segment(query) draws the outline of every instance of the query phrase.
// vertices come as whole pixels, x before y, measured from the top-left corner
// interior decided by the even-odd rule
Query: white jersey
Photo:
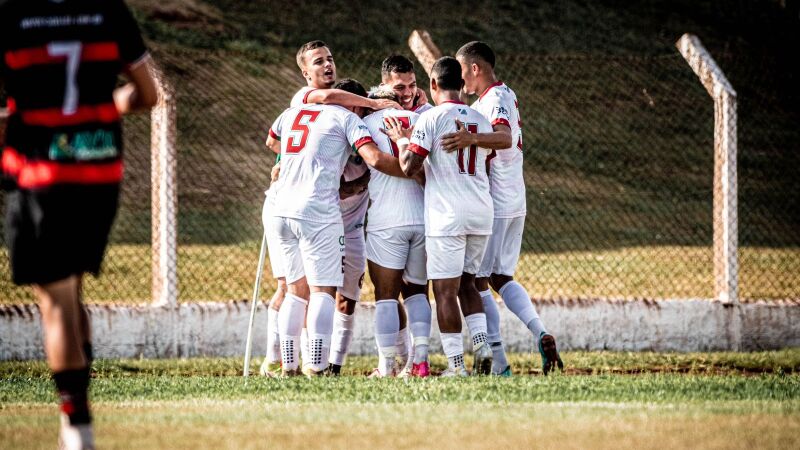
[[[426,104],[419,105],[412,110],[414,112],[418,114],[421,114],[433,108],[434,107],[433,105],[429,103],[424,103]]]
[[[491,154],[489,164],[489,172],[492,198],[494,203],[494,218],[512,218],[526,215],[525,185],[523,175],[522,135],[521,124],[516,94],[507,86],[498,81],[490,86],[471,107],[480,112],[489,121],[492,126],[499,124],[506,125],[511,129],[512,141],[512,147],[508,149],[498,150]]]
[[[294,95],[290,102],[290,107],[300,107],[308,103],[307,98],[310,93],[318,89],[308,86],[304,86]]]
[[[340,205],[345,233],[346,234],[356,229],[363,227],[363,225],[369,203],[369,195],[366,191],[360,194],[357,194],[341,201]],[[361,176],[368,170],[366,166],[358,155],[354,155],[349,158],[344,171],[344,175],[345,181],[351,181]],[[318,89],[308,86],[304,86],[294,95],[290,103],[290,107],[301,107],[308,104],[308,95]]]
[[[270,134],[281,141],[281,171],[275,201],[275,216],[292,218],[327,223],[342,223],[338,190],[345,165],[350,155],[361,146],[373,141],[366,126],[359,117],[342,107],[331,105],[306,105],[301,108],[289,108],[276,119],[270,130]]]
[[[363,227],[365,218],[369,204],[369,192],[365,191],[347,198],[340,200],[340,206],[345,235]],[[351,155],[345,167],[343,174],[344,180],[348,182],[356,179],[364,175],[369,169],[367,165],[359,155]]]
[[[368,211],[369,219],[367,226],[367,231],[376,231],[396,227],[416,225],[424,225],[424,190],[415,180],[390,176],[371,167],[371,176],[369,184],[369,195],[372,201]],[[397,146],[380,130],[385,128],[383,120],[387,116],[397,117],[406,127],[410,128],[414,126],[419,116],[416,112],[394,109],[384,109],[370,114],[364,120],[379,149],[383,152],[399,158]]]
[[[456,131],[455,119],[462,122],[470,132],[477,133],[491,132],[492,128],[488,121],[478,112],[460,102],[451,101],[439,105],[420,115],[414,129],[408,150],[426,158],[424,165],[426,177],[426,185],[424,191],[426,236],[490,235],[492,231],[493,215],[493,207],[485,164],[490,150],[474,146],[448,153],[443,150],[441,140],[443,135]]]

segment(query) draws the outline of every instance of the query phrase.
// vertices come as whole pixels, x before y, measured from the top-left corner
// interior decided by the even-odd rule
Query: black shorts
[[[72,185],[58,186],[41,191],[14,190],[7,193],[5,234],[10,258],[13,282],[18,285],[29,284],[44,284],[60,280],[76,274],[91,273],[95,275],[99,273],[110,230],[117,210],[119,194],[119,184],[82,186]]]

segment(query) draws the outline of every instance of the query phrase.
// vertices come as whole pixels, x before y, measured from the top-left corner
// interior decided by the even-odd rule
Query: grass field
[[[301,378],[277,380],[254,377],[244,381],[239,375],[241,359],[141,360],[97,361],[91,390],[99,445],[105,448],[478,448],[482,447],[549,448],[691,447],[696,448],[793,448],[800,444],[800,349],[773,352],[670,354],[647,353],[571,352],[563,355],[569,369],[566,374],[542,378],[535,369],[539,359],[517,354],[510,357],[518,375],[509,379],[479,377],[455,380],[371,380],[359,376],[375,364],[375,358],[350,357],[343,377],[306,380]],[[52,448],[57,427],[54,389],[42,362],[0,362],[0,448]],[[432,360],[435,372],[442,369],[445,361],[440,356]]]
[[[612,298],[625,298],[634,293],[643,298],[712,298],[713,265],[711,249],[685,246],[660,246],[656,247],[633,247],[614,250],[552,253],[526,253],[521,256],[517,278],[534,297],[541,298],[594,296]],[[258,243],[236,245],[184,245],[179,247],[180,301],[224,301],[250,298],[257,264]],[[150,297],[150,247],[143,245],[113,245],[109,248],[101,279],[88,278],[84,296],[89,302],[110,303],[147,303]],[[800,248],[749,248],[741,248],[740,292],[743,298],[798,298],[795,274],[800,272]],[[0,280],[0,304],[33,302],[31,289],[13,286],[8,278],[3,276]],[[262,285],[264,299],[268,299],[274,288],[267,264],[266,277]],[[367,275],[362,298],[373,301],[372,285]],[[6,263],[5,248],[0,248],[0,264]]]

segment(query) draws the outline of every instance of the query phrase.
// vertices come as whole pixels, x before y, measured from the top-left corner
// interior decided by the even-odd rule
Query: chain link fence
[[[631,57],[498,54],[497,73],[518,95],[523,123],[528,212],[517,278],[537,298],[714,298],[713,227],[714,103],[678,52],[659,56]],[[262,230],[260,214],[274,156],[263,147],[268,127],[304,83],[291,56],[278,63],[266,63],[233,53],[181,52],[156,52],[156,59],[177,91],[178,257],[179,301],[247,299],[251,294]],[[756,67],[739,67],[733,56],[717,58],[739,94],[739,294],[742,299],[800,298],[800,187],[794,169],[800,166],[797,96],[785,94],[780,81]],[[91,302],[147,302],[151,300],[150,121],[147,115],[125,118],[126,179],[121,206],[105,261],[103,277],[88,280],[84,295]],[[379,84],[379,64],[390,51],[336,54],[339,76],[356,78],[367,86]],[[0,230],[0,302],[32,302],[30,291],[10,285],[3,235]],[[427,78],[420,67],[417,71],[419,85],[427,88]],[[264,296],[269,295],[275,283],[264,282]],[[364,299],[373,300],[368,280]],[[408,49],[394,49],[410,56]]]

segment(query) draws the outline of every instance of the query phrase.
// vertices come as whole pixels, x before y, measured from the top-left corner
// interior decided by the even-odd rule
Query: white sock
[[[500,316],[497,303],[492,295],[490,290],[486,290],[479,293],[482,299],[487,321],[487,333],[488,341],[491,347],[493,354],[492,372],[499,375],[505,368],[509,366],[502,342],[500,331]]]
[[[378,348],[379,359],[378,368],[379,372],[384,376],[389,375],[394,365],[395,359],[397,352],[397,343],[399,332],[399,315],[397,309],[398,300],[392,299],[385,299],[376,301],[375,326],[375,335]]]
[[[285,370],[295,370],[299,365],[298,352],[299,354],[298,342],[300,338],[307,305],[307,301],[291,294],[286,294],[285,298],[278,316],[278,323],[277,327],[280,335],[280,347],[282,364]]]
[[[418,294],[407,298],[404,302],[413,341],[413,352],[414,350],[413,363],[418,364],[428,360],[428,350],[431,327],[432,315],[430,304],[425,294]]]
[[[409,351],[411,346],[411,342],[410,337],[408,331],[408,327],[399,330],[396,343],[397,352],[397,356],[399,360],[399,366],[404,367],[408,361],[409,357]]]
[[[465,320],[472,338],[473,350],[486,343],[488,339],[487,334],[487,319],[485,313],[476,313],[465,317]]]
[[[333,328],[333,318],[335,310],[335,302],[332,296],[323,292],[315,292],[311,294],[307,319],[309,347],[309,356],[312,369],[317,371],[321,371],[327,368]]]
[[[537,342],[542,332],[546,332],[546,330],[528,294],[520,284],[515,281],[510,281],[503,286],[499,292],[505,304],[526,326],[532,333]]]
[[[281,360],[280,353],[280,334],[278,328],[278,321],[279,311],[268,307],[267,332],[267,345],[266,360],[270,363],[274,363]]]
[[[302,362],[303,366],[310,364],[310,354],[308,334],[308,329],[304,326],[302,329],[300,340],[300,350]]]
[[[355,314],[349,315],[337,311],[334,316],[333,333],[330,354],[330,364],[343,365],[344,360],[348,352],[349,347],[352,340]]]
[[[448,360],[448,368],[453,369],[464,366],[463,352],[464,353],[463,341],[461,333],[440,333],[444,353]]]

